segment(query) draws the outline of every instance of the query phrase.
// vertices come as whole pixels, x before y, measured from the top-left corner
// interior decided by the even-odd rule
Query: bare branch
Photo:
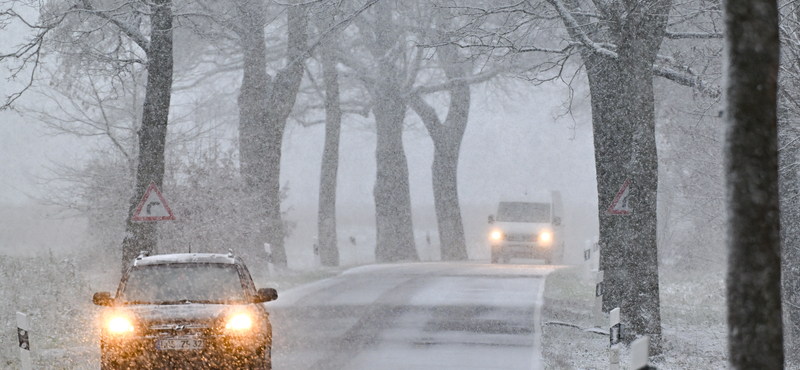
[[[723,33],[715,33],[693,32],[674,32],[666,31],[664,36],[670,39],[723,39]]]

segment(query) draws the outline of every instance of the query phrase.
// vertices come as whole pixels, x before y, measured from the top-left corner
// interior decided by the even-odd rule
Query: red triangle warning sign
[[[151,182],[144,195],[142,200],[138,206],[131,219],[133,221],[157,221],[174,220],[175,218],[171,210],[164,200],[164,198],[157,188],[154,182]]]
[[[607,214],[618,215],[627,215],[631,214],[631,209],[629,206],[629,198],[630,194],[629,190],[629,179],[626,179],[620,190],[615,197],[607,211]]]

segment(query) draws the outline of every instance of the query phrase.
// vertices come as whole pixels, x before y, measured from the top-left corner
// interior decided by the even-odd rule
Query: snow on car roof
[[[134,262],[134,266],[179,263],[220,263],[235,264],[238,258],[231,253],[226,254],[222,253],[183,253],[181,254],[168,254],[143,257],[137,257]]]

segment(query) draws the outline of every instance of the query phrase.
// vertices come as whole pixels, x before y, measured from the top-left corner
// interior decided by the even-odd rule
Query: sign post
[[[32,364],[30,352],[29,335],[29,328],[26,315],[20,312],[16,312],[18,338],[21,360],[21,370],[32,370]]]
[[[620,308],[614,308],[610,313],[609,327],[610,341],[610,350],[609,354],[610,366],[610,370],[619,370],[620,354],[621,325],[620,320]]]

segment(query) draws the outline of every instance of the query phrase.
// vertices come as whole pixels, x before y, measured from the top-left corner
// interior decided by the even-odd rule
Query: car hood
[[[137,321],[151,323],[200,322],[212,322],[220,319],[228,315],[233,311],[247,309],[246,305],[204,304],[199,304],[190,303],[186,304],[162,305],[135,305],[117,308],[117,310],[126,312],[136,317]]]
[[[498,230],[506,234],[537,234],[543,230],[548,230],[552,229],[551,223],[535,223],[513,222],[495,222],[492,226],[492,230]]]

